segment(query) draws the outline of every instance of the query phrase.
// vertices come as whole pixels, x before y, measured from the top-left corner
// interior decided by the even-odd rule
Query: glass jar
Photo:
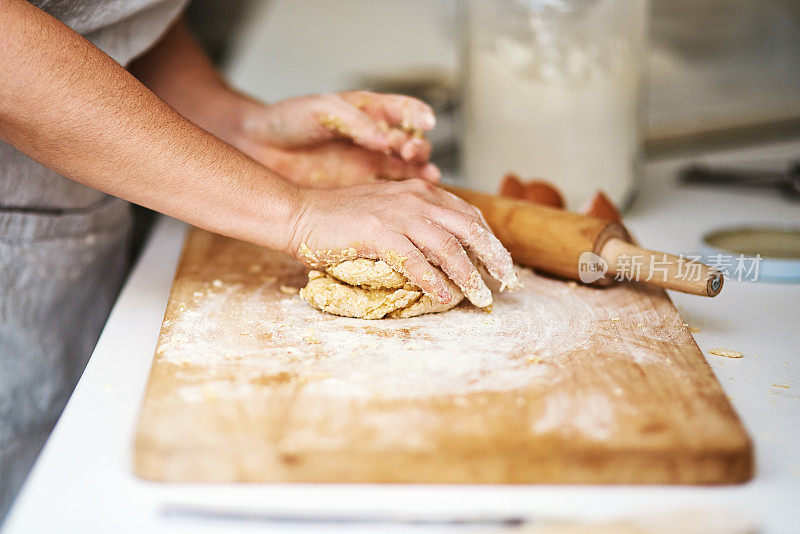
[[[620,207],[626,207],[635,192],[642,150],[641,82],[646,48],[647,0],[468,0],[465,59],[465,105],[464,176],[469,187],[495,193],[504,174],[512,171],[523,179],[544,179],[556,185],[564,194],[568,209],[579,209],[600,188]]]

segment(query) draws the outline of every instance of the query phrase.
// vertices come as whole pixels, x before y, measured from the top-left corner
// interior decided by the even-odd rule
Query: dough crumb
[[[709,350],[710,354],[730,358],[743,358],[743,353],[734,350],[722,348],[716,348]]]
[[[304,341],[308,344],[319,344],[320,340],[318,339],[314,330],[310,328],[304,331],[303,336]]]
[[[323,114],[318,119],[318,123],[326,129],[328,130],[346,137],[350,137],[350,130],[341,118],[333,114]]]
[[[279,288],[280,292],[289,295],[295,295],[299,293],[300,288],[291,286],[281,285]]]

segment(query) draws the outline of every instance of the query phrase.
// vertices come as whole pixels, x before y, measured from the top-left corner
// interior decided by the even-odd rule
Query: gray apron
[[[0,141],[0,522],[6,512],[57,419],[86,364],[127,271],[132,222],[130,204],[64,178]],[[32,3],[62,21],[124,65],[152,45],[178,15],[187,0],[40,0]]]

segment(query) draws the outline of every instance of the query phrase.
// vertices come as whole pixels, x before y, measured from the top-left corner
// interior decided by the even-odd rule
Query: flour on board
[[[588,345],[598,342],[598,329],[608,329],[608,339],[616,340],[636,366],[659,360],[658,351],[650,350],[650,342],[669,346],[657,309],[651,317],[638,313],[635,325],[599,305],[593,289],[570,286],[523,269],[519,272],[524,287],[516,292],[498,294],[491,314],[464,304],[442,315],[372,321],[332,316],[313,310],[297,296],[280,290],[288,281],[252,268],[249,273],[262,281],[245,285],[235,278],[197,283],[177,307],[183,311],[164,323],[157,353],[158,361],[176,365],[176,375],[185,366],[204,372],[186,372],[176,394],[183,402],[200,403],[223,399],[244,398],[275,383],[293,383],[297,402],[314,399],[359,402],[373,400],[398,401],[450,397],[457,399],[473,394],[523,391],[536,383],[556,384],[567,375],[560,370],[581,364],[581,359],[594,357]],[[558,385],[541,401],[541,413],[531,426],[531,433],[555,432],[554,421],[571,420],[568,430],[592,439],[603,439],[614,429],[614,412],[606,392],[594,387],[581,395],[560,395]],[[280,267],[278,271],[290,272],[297,267]],[[519,396],[517,406],[525,406],[525,398]]]
[[[264,284],[255,291],[242,292],[236,283],[211,285],[207,290],[195,293],[190,307],[165,327],[158,352],[159,358],[170,363],[199,365],[219,370],[232,365],[245,372],[260,375],[286,372],[293,376],[315,377],[305,383],[304,392],[341,397],[398,399],[467,394],[482,391],[504,391],[523,388],[533,380],[545,379],[549,366],[531,363],[530,357],[536,355],[539,362],[555,361],[554,345],[562,352],[577,348],[591,336],[593,319],[587,312],[583,318],[574,316],[574,310],[561,307],[556,294],[543,290],[542,284],[531,284],[531,291],[536,291],[535,299],[526,291],[501,294],[492,314],[464,305],[443,315],[370,322],[326,315],[311,309],[297,297],[281,293],[274,282]],[[550,281],[551,291],[559,291],[560,284]],[[523,270],[523,278],[533,278],[532,272]],[[244,375],[242,385],[251,382]]]

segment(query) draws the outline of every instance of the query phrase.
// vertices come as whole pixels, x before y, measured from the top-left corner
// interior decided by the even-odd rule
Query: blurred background
[[[800,138],[800,3],[796,0],[629,0],[617,2],[598,0],[312,0],[230,1],[194,0],[188,12],[189,21],[199,39],[237,87],[268,102],[294,95],[362,88],[411,94],[423,98],[435,107],[440,121],[433,135],[435,161],[451,176],[465,160],[458,153],[472,136],[473,167],[483,174],[499,174],[490,166],[480,165],[510,143],[496,137],[491,125],[508,132],[516,120],[519,134],[546,130],[547,120],[562,126],[569,119],[540,109],[582,110],[582,118],[599,110],[609,111],[547,135],[569,138],[582,150],[588,165],[574,172],[596,169],[602,178],[604,161],[593,161],[580,137],[606,131],[611,141],[596,150],[611,153],[619,146],[617,159],[634,168],[641,160],[789,138]],[[522,168],[509,170],[563,182],[571,205],[566,161],[578,159],[565,148],[561,156],[553,155],[569,141],[551,141],[551,159],[525,160],[536,140],[532,138],[528,145],[510,149],[501,156],[505,162],[514,161],[518,150]],[[481,123],[481,110],[491,98],[509,104],[514,115],[504,124]],[[627,71],[643,84],[631,88],[624,104],[618,96],[629,88],[616,73],[626,63],[637,67]],[[635,188],[622,179],[615,194],[613,183],[606,186],[615,202],[625,205]],[[577,58],[602,64],[605,73],[579,66],[582,77],[573,76]],[[500,9],[498,14],[475,13],[487,2]],[[630,34],[624,43],[617,36],[640,28],[644,37]],[[484,189],[494,189],[501,176],[493,176]],[[618,179],[619,169],[608,167],[609,179]],[[478,61],[484,48],[494,57]],[[559,85],[552,86],[553,72],[559,75]],[[644,12],[644,22],[631,12]],[[515,97],[510,86],[520,83]],[[496,107],[488,111],[496,118]],[[617,123],[621,115],[628,123]]]

